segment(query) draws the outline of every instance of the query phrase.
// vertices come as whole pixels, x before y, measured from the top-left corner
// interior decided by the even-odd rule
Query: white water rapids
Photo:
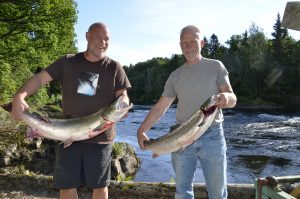
[[[260,177],[265,177],[269,175],[279,176],[296,175],[300,175],[300,113],[286,114],[248,113],[238,112],[234,110],[224,110],[225,120],[224,125],[225,137],[227,142],[228,172],[228,183],[253,183],[254,179]],[[175,177],[171,163],[170,155],[163,155],[157,158],[153,159],[150,151],[141,151],[137,143],[136,132],[140,124],[144,119],[150,108],[146,106],[137,106],[129,115],[126,119],[118,123],[117,128],[117,142],[126,142],[132,145],[136,150],[137,155],[141,158],[142,163],[135,177],[134,181],[160,182],[172,182]],[[175,124],[175,108],[170,108],[159,122],[148,132],[148,136],[154,138],[158,137],[168,132],[170,126]],[[200,163],[195,176],[195,182],[204,182]]]

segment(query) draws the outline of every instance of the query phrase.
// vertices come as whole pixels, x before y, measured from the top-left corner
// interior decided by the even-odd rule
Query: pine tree
[[[281,18],[279,13],[278,12],[276,22],[273,27],[275,31],[271,34],[274,38],[272,41],[272,53],[275,59],[280,63],[283,61],[283,51],[284,53],[283,44],[283,40],[288,36],[288,32],[287,29],[281,28]]]
[[[208,53],[209,49],[208,51],[208,44],[209,46],[208,41],[206,37],[203,38],[204,43],[204,47],[203,45],[201,52],[202,56],[207,57],[208,57],[209,54]]]
[[[213,35],[210,38],[210,40],[208,50],[209,57],[215,59],[218,57],[218,51],[220,47],[220,42],[219,44],[218,38],[215,34],[211,34]]]

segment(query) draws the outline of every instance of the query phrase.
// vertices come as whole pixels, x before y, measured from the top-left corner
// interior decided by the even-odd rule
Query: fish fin
[[[193,143],[194,142],[190,142],[188,143],[187,143],[181,146],[178,150],[179,153],[182,153],[189,145]]]
[[[176,124],[172,126],[171,126],[169,130],[169,132],[171,132],[175,130],[180,127],[180,124]]]
[[[129,114],[128,111],[121,119],[121,120],[127,118]]]
[[[47,123],[51,122],[50,121],[49,117],[43,116],[40,114],[36,112],[32,112],[32,115],[36,116],[38,118],[42,121],[46,122]]]
[[[90,138],[95,137],[97,135],[101,134],[103,131],[102,132],[100,131],[91,131],[88,133]]]
[[[105,132],[108,128],[104,128],[99,130],[94,131],[90,131],[89,133],[89,137],[91,138],[96,136]]]
[[[116,131],[115,130],[111,128],[112,129],[109,129],[105,132],[108,140],[111,141],[113,141],[115,139],[116,135]]]
[[[106,123],[99,129],[97,129],[93,131],[89,132],[89,137],[94,137],[104,132],[109,129],[113,126],[114,122],[109,122],[111,123]]]
[[[203,126],[206,122],[207,121],[207,117],[206,117],[199,123],[198,127],[199,127]]]
[[[187,148],[185,147],[183,147],[177,150],[179,151],[177,152],[181,153]]]
[[[179,141],[178,142],[179,148],[180,146],[179,150],[183,150],[187,147],[195,142],[195,140],[190,138],[191,139],[188,139],[184,141],[183,140]]]
[[[101,144],[113,144],[115,142],[111,141],[102,141],[104,142],[101,141],[96,143]]]
[[[64,141],[63,144],[64,144],[64,148],[66,148],[70,146],[73,142],[72,140],[66,140],[68,141]]]
[[[161,155],[157,153],[153,153],[152,156],[153,159],[159,157]]]
[[[37,138],[41,137],[38,132],[38,131],[30,127],[28,127],[27,130],[26,135],[27,133],[27,138],[31,139],[36,138]]]

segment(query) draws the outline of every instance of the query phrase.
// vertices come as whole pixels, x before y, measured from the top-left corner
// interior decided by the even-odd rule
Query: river
[[[228,183],[253,183],[255,178],[271,175],[277,176],[296,175],[300,175],[300,113],[287,114],[273,113],[272,114],[260,112],[252,113],[235,111],[234,109],[229,109],[224,111],[225,122],[224,123],[224,129],[227,145],[228,172]],[[171,159],[170,154],[160,156],[160,157],[153,159],[150,151],[142,151],[137,144],[136,131],[148,112],[150,107],[146,106],[135,106],[134,111],[130,113],[126,119],[118,123],[116,142],[126,142],[130,144],[134,147],[139,158],[141,158],[141,165],[133,181],[142,182],[170,182],[174,180],[175,176],[171,163]],[[170,108],[162,118],[151,129],[148,133],[148,137],[155,138],[167,133],[169,127],[175,123],[175,108]],[[195,181],[200,183],[205,182],[202,173],[201,166],[198,162],[197,170],[195,176]]]

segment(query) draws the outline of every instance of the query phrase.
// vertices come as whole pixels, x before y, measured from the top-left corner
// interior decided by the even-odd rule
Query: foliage
[[[267,50],[267,41],[263,32],[257,27],[253,24],[250,28],[249,32],[250,32],[249,38],[248,38],[246,46],[240,46],[239,48],[240,52],[240,56],[242,61],[241,75],[243,82],[244,89],[247,95],[250,96],[256,97],[261,95],[264,73],[264,67],[267,53],[266,48]]]
[[[11,84],[11,80],[12,74],[10,64],[5,62],[2,60],[0,60],[0,91],[1,93],[0,98],[0,102],[3,101],[11,96],[11,95],[10,91],[15,89],[14,84]]]
[[[76,52],[74,26],[77,19],[77,6],[74,0],[22,0],[16,1],[0,1],[0,104],[12,100],[10,99],[17,90],[29,77],[38,72],[64,54]],[[227,46],[220,44],[215,33],[208,39],[204,37],[205,44],[202,49],[202,56],[221,60],[229,71],[231,84],[240,101],[244,99],[251,102],[260,99],[264,102],[276,102],[282,104],[290,104],[292,98],[296,106],[300,106],[297,100],[300,93],[299,83],[300,75],[300,42],[293,39],[288,33],[287,29],[281,28],[281,19],[279,13],[276,18],[271,40],[267,38],[261,28],[257,27],[254,23],[244,33],[234,35],[226,42]],[[133,87],[129,91],[130,99],[136,104],[154,104],[162,94],[166,80],[173,71],[185,63],[184,55],[175,54],[168,58],[157,57],[124,68]],[[57,84],[52,84],[45,87],[29,99],[29,103],[37,105],[48,103],[59,104],[61,100],[60,90]]]
[[[272,40],[272,44],[271,51],[275,59],[277,59],[280,63],[282,60],[283,56],[282,56],[284,52],[284,40],[288,33],[287,29],[282,29],[281,26],[281,18],[279,13],[278,12],[276,22],[273,27],[274,28],[274,32],[271,35],[275,38],[273,39]]]
[[[116,181],[122,182],[127,181],[132,181],[134,178],[134,176],[130,176],[124,177],[121,175],[117,175],[116,177]]]
[[[209,58],[216,59],[220,59],[222,52],[222,47],[220,43],[219,42],[217,35],[213,34],[212,35],[210,38],[210,40],[207,44],[208,51],[207,53],[207,57]]]
[[[123,153],[124,143],[120,142],[117,142],[113,144],[112,149],[112,154],[114,154],[114,157],[117,157]]]
[[[277,103],[284,106],[288,106],[292,100],[289,99],[297,100],[300,93],[298,84],[300,77],[300,41],[297,42],[289,36],[287,30],[281,28],[280,16],[278,13],[274,27],[274,31],[271,35],[275,38],[268,39],[262,29],[253,23],[245,32],[239,35],[234,35],[225,43],[229,46],[227,48],[219,43],[217,35],[213,34],[208,41],[204,36],[205,45],[202,49],[202,56],[221,60],[229,71],[231,84],[238,97],[238,102],[255,103],[265,103],[270,104]],[[181,55],[174,55],[170,58],[154,58],[150,60],[125,67],[125,69],[132,84],[132,89],[128,92],[132,101],[138,104],[152,104],[160,97],[163,91],[165,81],[174,69],[184,64],[184,57]],[[300,107],[300,102],[297,102],[292,105]]]
[[[76,3],[72,0],[21,0],[17,1],[0,1],[0,66],[1,72],[0,85],[0,92],[4,94],[0,97],[0,102],[9,101],[12,96],[21,85],[32,75],[48,65],[60,56],[67,53],[76,52],[75,41],[74,25],[77,19]],[[48,101],[48,88],[44,88],[35,95],[32,100],[36,103],[43,103]]]
[[[184,63],[184,58],[180,55],[172,55],[171,59],[165,58],[154,58],[145,62],[141,62],[129,67],[125,67],[125,70],[127,73],[133,88],[129,90],[129,94],[133,102],[140,104],[154,103],[160,96],[162,94],[165,82],[172,71],[174,70],[180,65]]]

